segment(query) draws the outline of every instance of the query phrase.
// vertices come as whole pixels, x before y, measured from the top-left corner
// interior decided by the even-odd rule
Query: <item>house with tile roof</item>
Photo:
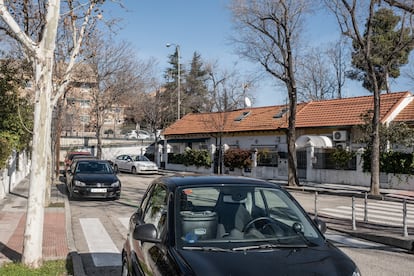
[[[273,163],[269,166],[261,166],[260,160],[255,160],[251,173],[255,177],[271,179],[287,179],[287,147],[286,132],[288,128],[288,121],[289,111],[286,104],[276,106],[253,107],[225,112],[188,114],[173,124],[164,131],[165,140],[172,146],[172,152],[181,153],[188,147],[195,149],[209,149],[212,155],[219,148],[232,148],[249,149],[253,152],[265,152],[273,156]],[[363,173],[358,159],[355,163],[354,171],[341,171],[321,169],[318,158],[320,152],[340,147],[352,151],[361,150],[361,145],[354,142],[358,134],[354,126],[363,125],[364,121],[360,116],[374,109],[372,95],[348,98],[306,102],[297,104],[296,123],[296,139],[299,178],[306,181],[318,182],[339,183],[351,182],[369,186],[370,178],[369,173]],[[384,124],[392,122],[404,122],[414,127],[414,95],[409,92],[398,92],[381,95],[380,122]],[[176,168],[178,164],[168,164],[168,157],[164,156],[167,170]],[[216,172],[219,164],[215,164],[209,172]]]

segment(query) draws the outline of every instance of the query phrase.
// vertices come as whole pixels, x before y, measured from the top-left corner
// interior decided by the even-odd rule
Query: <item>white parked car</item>
[[[140,155],[131,155],[123,154],[125,155],[120,155],[116,157],[116,158],[112,160],[113,164],[114,171],[120,171],[129,172],[133,174],[137,174],[138,173],[142,174],[147,173],[154,174],[158,173],[158,166],[153,162],[149,160],[146,156]]]
[[[142,130],[130,130],[125,134],[125,138],[130,139],[140,139],[144,140],[151,139],[153,135],[151,135],[148,131]]]

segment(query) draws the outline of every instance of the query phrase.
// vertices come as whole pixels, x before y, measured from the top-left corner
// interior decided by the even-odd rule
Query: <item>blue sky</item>
[[[233,69],[236,62],[239,71],[253,71],[262,70],[258,66],[243,60],[234,53],[234,49],[228,40],[232,30],[231,14],[226,7],[230,1],[226,0],[123,0],[125,10],[110,4],[110,9],[106,9],[105,13],[109,15],[124,18],[120,24],[122,28],[119,32],[119,39],[129,41],[137,51],[138,57],[142,59],[155,58],[158,62],[158,67],[161,75],[168,66],[168,56],[173,53],[174,47],[167,48],[166,43],[180,44],[181,54],[181,62],[187,66],[190,62],[194,52],[198,52],[205,61],[217,61],[223,69]],[[327,14],[316,14],[305,24],[308,28],[306,38],[310,45],[317,46],[338,38],[338,34],[335,19]],[[257,88],[251,92],[256,100],[253,106],[264,106],[282,104],[286,101],[287,95],[283,88],[273,85],[270,80],[262,80]],[[361,84],[349,81],[344,90],[344,96],[368,95],[368,93],[360,88]],[[410,90],[410,86],[398,88],[394,84],[393,91]]]

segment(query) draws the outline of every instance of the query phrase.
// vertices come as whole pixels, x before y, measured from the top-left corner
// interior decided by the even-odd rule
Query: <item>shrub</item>
[[[184,165],[187,166],[193,165],[197,167],[207,167],[207,168],[211,166],[211,159],[209,154],[207,150],[199,150],[187,149],[184,154]]]
[[[392,151],[388,151],[380,154],[380,172],[386,173],[399,174],[405,174],[414,175],[414,158],[413,153],[405,153]],[[371,152],[369,149],[364,152],[362,156],[363,162],[363,169],[365,172],[369,172],[371,168]]]
[[[334,161],[337,168],[341,169],[345,169],[349,167],[349,164],[352,159],[356,156],[356,153],[355,152],[349,151],[342,149],[340,149],[336,148],[332,155],[333,161]]]
[[[224,165],[229,168],[231,169],[236,168],[243,169],[251,168],[252,164],[251,155],[251,151],[249,150],[237,149],[230,149],[225,152],[224,157]]]
[[[0,169],[2,169],[6,167],[6,162],[10,156],[12,152],[12,147],[8,140],[6,138],[2,137],[0,137]]]
[[[168,162],[174,164],[182,164],[186,166],[190,166],[193,165],[197,167],[203,167],[209,168],[211,165],[211,159],[209,154],[207,150],[199,150],[187,149],[183,154],[171,153],[168,154]]]

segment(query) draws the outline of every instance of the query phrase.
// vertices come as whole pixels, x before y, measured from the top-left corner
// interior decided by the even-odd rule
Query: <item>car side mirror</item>
[[[159,243],[161,240],[157,238],[157,232],[158,232],[155,226],[155,225],[147,223],[148,224],[142,224],[138,225],[138,224],[135,226],[133,234],[133,238],[136,240],[140,240],[142,242],[146,242]]]
[[[313,219],[314,222],[318,229],[323,233],[325,233],[327,229],[326,223],[317,217]]]

